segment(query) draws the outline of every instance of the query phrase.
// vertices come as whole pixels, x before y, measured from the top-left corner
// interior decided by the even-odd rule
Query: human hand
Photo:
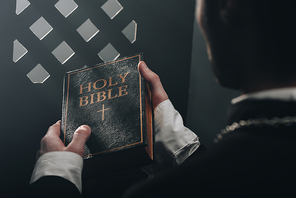
[[[139,71],[141,75],[149,85],[149,87],[151,91],[152,98],[153,110],[162,102],[167,99],[168,99],[168,96],[163,87],[159,77],[158,75],[149,69],[144,61],[140,61],[138,65]]]
[[[48,152],[55,151],[66,151],[73,152],[80,155],[82,157],[83,157],[84,151],[84,147],[85,143],[88,139],[91,133],[91,130],[89,126],[85,125],[83,125],[76,129],[76,130],[73,135],[73,138],[70,144],[66,147],[60,138],[60,131],[61,121],[57,122],[51,126],[49,128],[46,135],[42,138],[41,142],[40,149],[37,154],[37,159],[43,154]]]

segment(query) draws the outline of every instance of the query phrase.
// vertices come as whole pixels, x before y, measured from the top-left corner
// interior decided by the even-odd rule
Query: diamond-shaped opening
[[[30,30],[41,40],[50,33],[53,29],[51,25],[42,17],[40,17],[37,21],[30,26]]]
[[[38,64],[37,66],[30,71],[27,75],[28,78],[34,83],[44,83],[50,76],[50,74],[40,65],[42,64]]]
[[[87,43],[89,41],[99,32],[99,29],[92,23],[90,19],[87,19],[77,30],[77,31]]]
[[[116,0],[109,0],[101,7],[110,18],[111,19],[113,19],[123,8],[120,3]]]
[[[15,63],[21,59],[28,51],[17,39],[15,41],[14,39],[13,46],[13,60]]]
[[[62,64],[66,63],[75,53],[64,40],[63,42],[52,51],[52,53],[57,59]]]
[[[55,5],[56,9],[66,18],[73,12],[77,9],[78,5],[72,0],[59,0]]]
[[[122,32],[131,43],[134,43],[136,41],[137,29],[137,24],[134,20],[124,28]]]
[[[116,49],[112,46],[113,45],[109,43],[109,44],[104,47],[98,54],[98,55],[103,61],[107,61],[116,60],[120,55]]]
[[[16,11],[15,11],[17,15],[18,15],[26,9],[30,4],[31,3],[27,0],[16,0]]]

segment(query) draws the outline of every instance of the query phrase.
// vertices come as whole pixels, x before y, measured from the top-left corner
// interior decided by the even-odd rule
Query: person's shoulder
[[[180,195],[182,197],[189,196],[196,193],[200,196],[213,197],[220,197],[224,196],[233,197],[238,197],[243,192],[250,196],[259,193],[271,192],[266,194],[284,192],[282,190],[289,180],[289,174],[282,175],[281,181],[271,177],[275,174],[280,175],[284,169],[287,173],[292,171],[283,162],[279,169],[276,164],[276,160],[288,162],[290,158],[283,155],[283,151],[276,146],[272,146],[274,143],[272,138],[267,138],[266,134],[260,134],[252,130],[240,130],[226,136],[205,151],[198,153],[197,151],[181,165],[172,170],[158,175],[149,181],[145,182],[134,188],[131,192],[135,192],[135,197],[164,197]],[[288,191],[292,189],[288,187]],[[292,162],[293,166],[296,164]]]

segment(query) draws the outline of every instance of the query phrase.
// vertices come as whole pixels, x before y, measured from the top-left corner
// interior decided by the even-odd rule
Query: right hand
[[[83,157],[84,151],[84,147],[85,143],[88,139],[91,133],[91,130],[89,126],[85,125],[83,125],[76,129],[74,133],[73,138],[70,144],[66,147],[60,138],[60,133],[61,121],[58,121],[50,127],[49,128],[46,134],[42,139],[40,145],[40,149],[37,153],[37,159],[43,154],[48,152],[57,151],[66,151],[73,152]]]
[[[162,102],[165,100],[169,99],[167,94],[164,89],[160,80],[159,76],[155,73],[149,69],[144,61],[140,61],[138,65],[139,71],[141,75],[149,85],[150,91],[151,89],[152,98],[153,110]]]

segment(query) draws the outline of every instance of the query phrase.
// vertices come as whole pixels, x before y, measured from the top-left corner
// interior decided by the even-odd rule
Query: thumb
[[[152,98],[153,110],[162,102],[167,99],[168,99],[168,96],[163,87],[159,77],[158,75],[149,69],[144,61],[141,61],[138,65],[139,71],[141,75],[149,85],[150,91],[151,89]]]
[[[83,125],[76,129],[76,130],[73,135],[73,138],[71,142],[66,148],[65,150],[68,151],[73,152],[78,154],[82,157],[83,157],[84,151],[84,146],[89,137],[91,133],[91,131],[90,127],[86,125]]]

